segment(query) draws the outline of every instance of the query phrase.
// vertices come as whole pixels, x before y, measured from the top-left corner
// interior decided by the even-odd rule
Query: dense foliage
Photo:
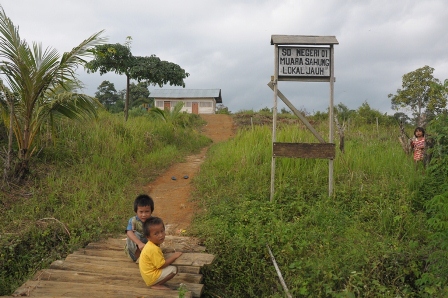
[[[131,110],[129,120],[125,124],[119,114],[100,113],[98,121],[64,122],[57,126],[60,136],[53,145],[43,148],[33,161],[32,179],[20,188],[4,189],[0,190],[0,295],[8,295],[39,269],[46,266],[56,259],[62,258],[77,248],[102,237],[112,234],[122,233],[124,224],[132,211],[132,202],[136,195],[143,191],[143,186],[171,163],[181,161],[183,157],[209,144],[210,140],[200,135],[196,129],[204,123],[198,115],[183,115],[183,126],[163,123],[150,117],[149,113],[139,110]]]
[[[277,158],[274,202],[269,202],[271,154],[270,150],[271,130],[269,126],[252,125],[238,133],[234,140],[214,146],[195,181],[197,191],[194,196],[206,211],[195,217],[194,233],[203,238],[208,250],[217,256],[216,262],[204,270],[207,297],[284,297],[284,293],[265,245],[271,247],[292,297],[446,297],[448,293],[447,280],[447,206],[446,185],[447,170],[445,145],[440,141],[434,150],[441,154],[423,176],[420,168],[416,170],[411,157],[405,154],[397,141],[398,127],[380,124],[379,128],[366,120],[363,124],[351,125],[346,127],[346,148],[344,154],[338,152],[335,162],[335,195],[328,198],[328,162],[324,160],[290,159]],[[286,142],[314,142],[312,135],[299,125],[282,125],[277,132],[278,140]],[[447,140],[445,120],[441,119],[429,130],[440,140]],[[427,198],[420,197],[424,187],[428,187]],[[327,127],[315,123],[323,135]],[[439,183],[431,183],[437,175]]]

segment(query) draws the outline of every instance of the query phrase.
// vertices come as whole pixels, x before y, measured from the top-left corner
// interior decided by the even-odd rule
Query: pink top
[[[411,142],[414,149],[414,160],[416,161],[423,160],[424,151],[425,145],[425,138],[421,138],[419,141],[418,139]]]

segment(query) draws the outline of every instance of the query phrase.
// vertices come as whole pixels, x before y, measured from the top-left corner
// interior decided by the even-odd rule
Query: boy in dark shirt
[[[126,233],[127,237],[125,247],[125,252],[134,262],[138,263],[139,256],[144,247],[147,242],[147,239],[144,234],[143,229],[143,225],[146,220],[150,218],[154,210],[154,203],[153,199],[149,196],[145,194],[141,194],[135,199],[134,204],[134,210],[136,215],[129,219],[128,224],[126,229]]]

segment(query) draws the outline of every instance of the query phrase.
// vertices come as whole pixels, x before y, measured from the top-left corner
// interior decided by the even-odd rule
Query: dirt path
[[[188,200],[192,189],[191,180],[198,172],[202,163],[206,157],[208,147],[202,149],[199,154],[189,156],[184,163],[175,164],[162,174],[154,181],[144,187],[144,191],[154,199],[155,205],[154,215],[162,218],[167,226],[167,235],[180,235],[182,230],[187,230],[190,224],[195,208],[192,202]],[[200,115],[208,124],[202,128],[202,133],[213,140],[214,143],[224,141],[234,136],[234,126],[232,117],[228,115],[216,114],[212,115]],[[188,176],[187,180],[183,176]],[[173,176],[177,180],[172,180]]]

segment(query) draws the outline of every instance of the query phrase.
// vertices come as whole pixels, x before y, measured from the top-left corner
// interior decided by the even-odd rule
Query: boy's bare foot
[[[155,285],[150,287],[152,289],[165,290],[169,290],[171,289],[164,285]]]

